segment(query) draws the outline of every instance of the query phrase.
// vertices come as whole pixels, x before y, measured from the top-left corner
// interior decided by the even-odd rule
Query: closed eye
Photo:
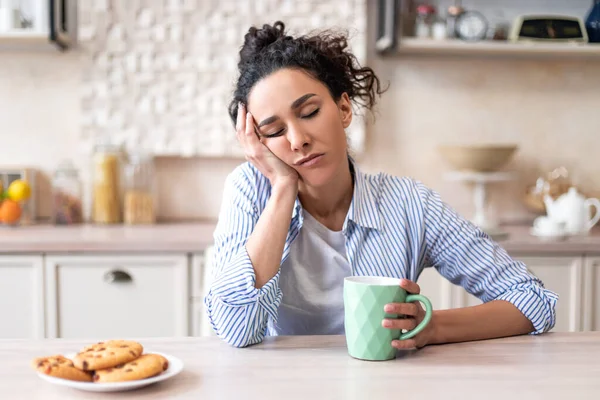
[[[271,138],[280,136],[285,132],[285,128],[280,130],[274,133],[268,134],[261,134],[259,135],[265,138]],[[310,113],[306,115],[301,116],[302,119],[308,119],[312,118],[317,115],[320,110],[320,108],[316,108],[315,110]]]
[[[301,117],[301,118],[305,119],[309,119],[317,115],[320,110],[321,109],[317,108],[315,110],[308,114]]]

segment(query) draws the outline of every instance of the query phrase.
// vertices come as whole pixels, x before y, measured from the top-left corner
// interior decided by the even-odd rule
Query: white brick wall
[[[240,154],[226,108],[231,96],[237,72],[238,52],[248,27],[281,19],[292,33],[305,33],[310,30],[334,27],[349,29],[352,47],[362,64],[366,58],[366,0],[128,0],[82,0],[80,8],[80,42],[89,59],[83,71],[81,138],[89,151],[98,139],[105,135],[129,148],[143,148],[161,155],[231,156]],[[349,131],[354,152],[362,152],[364,138],[364,120],[356,117]]]

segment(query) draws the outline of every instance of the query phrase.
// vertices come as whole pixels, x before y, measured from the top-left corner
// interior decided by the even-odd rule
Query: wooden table
[[[132,392],[105,394],[82,392],[52,385],[40,379],[28,365],[35,356],[74,351],[90,341],[54,340],[39,341],[23,340],[0,340],[0,399],[10,400],[15,399],[196,399],[200,400],[243,399],[369,399],[409,399],[414,400],[447,399],[600,399],[600,332],[580,333],[551,333],[539,336],[526,336],[478,342],[433,346],[401,353],[395,361],[371,362],[355,360],[347,355],[343,336],[282,337],[267,339],[263,344],[243,349],[232,348],[215,338],[142,339],[147,348],[165,352],[181,358],[185,364],[184,371],[170,380]]]

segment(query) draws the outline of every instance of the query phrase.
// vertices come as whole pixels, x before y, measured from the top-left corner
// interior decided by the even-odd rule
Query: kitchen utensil
[[[565,223],[567,233],[572,235],[579,234],[586,234],[600,219],[600,200],[596,198],[586,198],[578,192],[575,187],[571,187],[568,192],[560,196],[558,199],[554,200],[548,195],[544,196],[544,200],[548,216],[552,220]],[[590,218],[592,206],[595,210],[594,215]]]
[[[516,145],[491,145],[442,145],[438,147],[438,151],[447,162],[455,169],[459,171],[480,172],[491,172],[496,171],[505,165],[513,156],[518,146]]]
[[[432,305],[428,298],[420,294],[410,294],[400,287],[400,280],[395,278],[372,276],[352,276],[344,279],[344,285],[343,289],[345,321],[344,321],[346,341],[349,355],[357,359],[375,361],[383,361],[395,358],[397,351],[392,345],[392,340],[405,340],[413,337],[423,330],[431,320],[432,312]],[[400,315],[384,312],[384,305],[391,303],[410,303],[419,301],[424,304],[425,314],[423,319],[415,328],[404,333],[399,330],[390,329],[382,326],[382,321],[387,318],[396,319]]]

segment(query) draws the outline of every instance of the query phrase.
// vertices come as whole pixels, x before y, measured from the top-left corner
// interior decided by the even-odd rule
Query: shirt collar
[[[348,220],[352,221],[356,224],[363,227],[381,230],[382,228],[379,208],[377,202],[377,188],[372,185],[367,179],[366,175],[357,167],[353,159],[350,157],[350,166],[354,179],[354,189],[353,196],[343,230],[346,230]]]

